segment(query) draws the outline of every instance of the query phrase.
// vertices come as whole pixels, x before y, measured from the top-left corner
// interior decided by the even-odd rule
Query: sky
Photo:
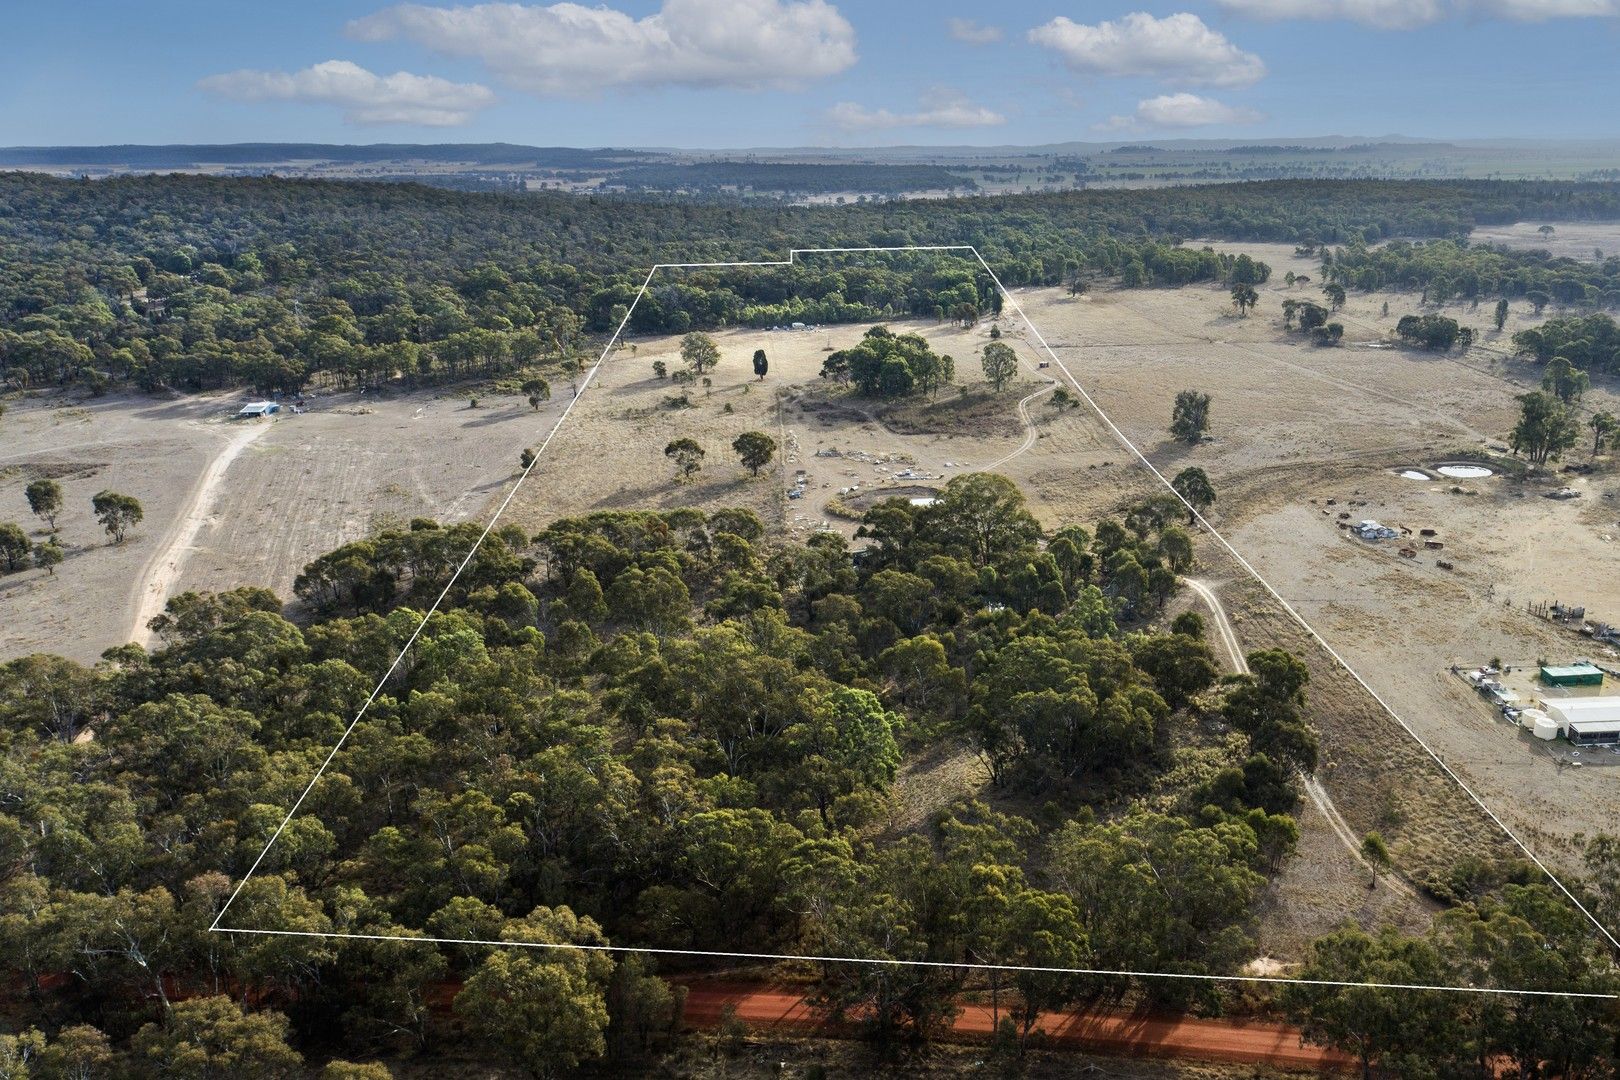
[[[610,0],[606,3],[385,3],[377,0],[60,0],[7,5],[0,82],[0,145],[281,141],[335,142],[510,142],[535,145],[734,148],[775,146],[988,145],[1189,137],[1255,140],[1322,135],[1458,138],[1620,138],[1620,0],[1182,0],[1168,3],[917,0]]]

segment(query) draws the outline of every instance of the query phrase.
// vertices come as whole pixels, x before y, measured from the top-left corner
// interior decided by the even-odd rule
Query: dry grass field
[[[609,509],[747,506],[768,523],[796,536],[827,527],[852,534],[857,524],[840,506],[857,510],[888,493],[921,496],[956,475],[995,467],[1022,481],[1047,468],[1082,469],[1124,459],[1093,418],[1075,409],[1061,413],[1049,406],[1051,382],[1033,350],[1009,320],[1002,330],[1024,364],[1018,378],[996,396],[984,382],[977,355],[991,333],[989,323],[970,329],[924,322],[894,321],[893,331],[920,333],[938,351],[955,357],[958,386],[942,389],[935,400],[892,405],[863,401],[819,377],[827,353],[856,344],[867,326],[840,326],[804,331],[729,330],[714,335],[722,360],[709,376],[712,386],[687,389],[688,404],[675,404],[683,389],[653,373],[655,361],[679,369],[679,337],[640,339],[615,350],[513,502],[512,519],[532,529],[563,516]],[[774,437],[782,451],[770,468],[753,478],[730,447],[737,435],[753,429]],[[678,485],[663,448],[679,437],[692,437],[706,450],[701,469],[692,482]],[[763,382],[751,374],[754,349],[766,349],[771,369]],[[787,498],[796,486],[803,496]]]
[[[1237,548],[1410,725],[1538,852],[1571,869],[1580,837],[1611,827],[1620,804],[1616,770],[1560,770],[1537,743],[1503,722],[1447,669],[1500,657],[1515,662],[1590,654],[1593,643],[1527,614],[1526,601],[1582,602],[1598,618],[1619,616],[1620,479],[1611,471],[1519,482],[1500,475],[1478,480],[1448,480],[1432,471],[1441,462],[1501,450],[1517,413],[1514,396],[1537,385],[1538,371],[1508,357],[1510,333],[1533,322],[1527,305],[1517,305],[1503,334],[1488,328],[1489,306],[1449,305],[1444,312],[1480,330],[1480,343],[1467,355],[1438,356],[1389,346],[1396,319],[1417,309],[1414,295],[1352,295],[1344,312],[1345,342],[1339,348],[1315,348],[1282,331],[1279,306],[1286,297],[1320,298],[1313,288],[1287,288],[1280,280],[1286,270],[1315,275],[1315,261],[1294,258],[1291,247],[1243,246],[1274,267],[1257,311],[1240,319],[1219,288],[1110,292],[1074,300],[1052,289],[1021,294],[1020,301],[1063,358],[1120,427],[1167,475],[1193,463],[1207,470],[1221,496],[1211,518]],[[1497,833],[1398,727],[1316,647],[1230,559],[1206,544],[1205,558],[1229,578],[1244,645],[1286,644],[1311,658],[1325,753],[1322,779],[1354,830],[1393,833],[1409,872],[1435,874]],[[1173,441],[1167,430],[1172,397],[1186,387],[1213,395],[1211,438],[1195,448]],[[1414,530],[1411,540],[1366,544],[1338,528],[1342,512]],[[1075,499],[1071,512],[1085,518],[1110,504],[1110,492]],[[1594,408],[1620,405],[1614,386],[1598,385],[1587,401]],[[1567,483],[1583,495],[1560,502],[1540,496]],[[1443,551],[1425,549],[1415,533],[1434,528]],[[1402,558],[1397,549],[1415,541],[1417,558]],[[1427,470],[1431,479],[1403,478],[1406,469]]]
[[[547,402],[537,414],[518,396],[485,397],[476,411],[466,399],[417,394],[383,396],[336,394],[309,398],[309,411],[262,421],[232,421],[240,395],[204,395],[167,401],[114,397],[74,403],[48,398],[12,405],[0,437],[0,520],[15,520],[43,539],[42,524],[29,514],[23,488],[41,476],[61,482],[67,511],[59,522],[68,557],[52,577],[33,569],[0,580],[0,659],[49,650],[89,663],[111,646],[145,638],[145,623],[177,591],[263,585],[291,600],[293,579],[310,559],[338,545],[418,515],[454,522],[483,513],[489,497],[517,475],[519,449],[553,424],[564,403]],[[89,496],[107,487],[139,498],[146,516],[122,545],[112,546],[93,518]]]
[[[1473,243],[1501,245],[1513,248],[1547,250],[1556,256],[1594,261],[1595,251],[1602,250],[1606,256],[1620,252],[1620,225],[1595,223],[1559,224],[1550,236],[1540,235],[1538,222],[1519,222],[1511,225],[1478,227],[1470,234]]]

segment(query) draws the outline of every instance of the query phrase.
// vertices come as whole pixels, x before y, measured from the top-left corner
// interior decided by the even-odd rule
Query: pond
[[[1430,480],[1434,478],[1428,473],[1420,470],[1412,469],[1401,470],[1399,474],[1402,478],[1416,480]]]
[[[1436,471],[1443,476],[1455,479],[1478,479],[1493,476],[1493,470],[1485,466],[1473,464],[1451,464],[1439,466]]]

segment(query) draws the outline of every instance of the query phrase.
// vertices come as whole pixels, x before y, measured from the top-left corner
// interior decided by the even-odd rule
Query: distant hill
[[[651,151],[528,146],[504,143],[454,144],[393,144],[237,143],[227,144],[116,145],[98,146],[24,146],[0,147],[0,167],[120,167],[138,170],[189,169],[204,165],[243,166],[268,166],[282,163],[319,161],[343,164],[401,162],[423,162],[435,164],[508,165],[561,169],[596,168],[663,159],[664,155]]]
[[[627,169],[617,175],[616,182],[632,188],[651,190],[710,189],[728,187],[758,191],[821,194],[840,192],[903,192],[935,189],[977,190],[975,182],[938,165],[848,163],[828,164],[718,161],[686,164],[649,164]]]

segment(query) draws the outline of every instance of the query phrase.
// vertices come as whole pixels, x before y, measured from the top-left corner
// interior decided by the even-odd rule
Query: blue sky
[[[391,4],[374,0],[120,0],[67,0],[14,5],[6,16],[6,63],[0,73],[0,144],[50,144],[272,141],[507,141],[539,145],[738,146],[1032,143],[1108,139],[1400,134],[1437,137],[1620,137],[1620,0],[1186,0],[1180,3],[881,0],[612,0],[604,5],[447,3]]]

